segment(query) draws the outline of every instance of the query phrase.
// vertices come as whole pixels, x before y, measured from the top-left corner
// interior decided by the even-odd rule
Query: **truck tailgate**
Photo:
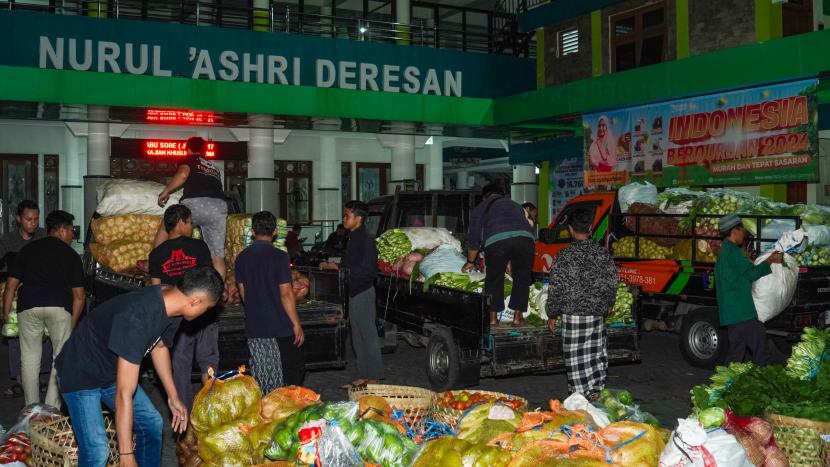
[[[545,328],[526,326],[519,327],[500,326],[491,328],[485,344],[485,359],[482,363],[481,376],[500,376],[530,372],[551,371],[564,368],[561,332],[553,333]],[[639,338],[636,326],[609,326],[607,330],[608,336],[608,355],[609,363],[631,363],[640,361]]]

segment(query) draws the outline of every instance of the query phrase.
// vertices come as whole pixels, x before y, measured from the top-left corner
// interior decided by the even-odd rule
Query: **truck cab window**
[[[576,212],[586,210],[590,212],[592,216],[596,216],[596,210],[598,206],[596,203],[580,203],[565,207],[557,218],[555,225],[553,227],[553,235],[552,239],[553,243],[569,243],[571,239],[570,233],[568,227],[568,223],[571,215]]]
[[[365,222],[366,228],[370,235],[377,237],[379,233],[378,232],[379,226],[383,224],[384,210],[386,205],[383,203],[371,203],[369,206],[369,215]]]
[[[424,196],[408,196],[400,198],[398,204],[397,218],[398,222],[396,224],[401,227],[432,227],[432,204],[431,196],[426,195]]]

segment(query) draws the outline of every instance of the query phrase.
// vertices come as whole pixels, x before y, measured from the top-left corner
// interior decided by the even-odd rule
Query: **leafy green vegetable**
[[[818,369],[822,362],[828,358],[827,346],[830,341],[830,332],[809,327],[804,329],[804,333],[800,342],[793,347],[792,354],[788,361],[786,371],[789,376],[803,380],[810,380],[815,378]]]
[[[376,241],[378,252],[378,258],[386,263],[391,264],[410,253],[412,249],[412,243],[407,235],[399,229],[392,229],[382,234]]]
[[[717,407],[713,407],[702,411],[699,415],[698,419],[705,429],[720,427],[724,423],[725,419],[725,414],[724,409]]]

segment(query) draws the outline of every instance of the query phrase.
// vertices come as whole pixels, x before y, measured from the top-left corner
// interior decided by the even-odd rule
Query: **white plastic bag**
[[[404,233],[409,239],[412,244],[412,250],[423,249],[433,249],[443,245],[450,245],[455,249],[460,252],[462,251],[460,242],[446,229],[442,228],[418,227],[407,227],[398,229]]]
[[[123,214],[140,214],[163,215],[165,209],[158,205],[158,197],[164,188],[162,184],[150,181],[144,181],[120,179],[112,179],[98,186],[97,193],[98,204],[96,210],[101,216],[109,216]],[[181,197],[181,189],[171,195],[167,205],[177,204]]]
[[[785,252],[783,264],[771,264],[772,273],[757,280],[753,283],[752,290],[753,299],[760,321],[765,322],[780,314],[790,303],[795,293],[799,270],[796,260]],[[756,265],[761,264],[773,253],[769,252],[758,257],[755,262]]]
[[[690,419],[678,419],[678,427],[672,434],[670,439],[661,455],[659,463],[659,467],[755,467],[748,458],[741,444],[730,434],[720,428],[709,431],[705,431],[699,421]]]
[[[808,239],[808,243],[811,245],[820,246],[825,246],[830,245],[830,227],[823,225],[806,225],[806,224],[801,227]]]
[[[618,197],[621,210],[624,213],[628,212],[629,206],[637,202],[652,205],[657,205],[657,187],[647,182],[643,183],[633,182],[618,189]]]
[[[427,280],[435,274],[443,272],[449,272],[460,273],[466,261],[459,251],[455,249],[452,245],[445,244],[440,246],[422,260],[419,267],[421,273]]]
[[[598,427],[603,428],[610,424],[610,420],[605,412],[591,404],[582,394],[574,393],[564,400],[563,407],[567,410],[583,410],[589,413]]]

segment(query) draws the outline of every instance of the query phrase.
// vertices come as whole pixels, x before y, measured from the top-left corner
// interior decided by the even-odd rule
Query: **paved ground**
[[[683,361],[678,349],[677,336],[667,333],[654,332],[645,334],[641,342],[643,363],[630,365],[612,366],[609,371],[609,386],[613,388],[625,388],[633,393],[643,408],[653,413],[664,425],[672,427],[677,417],[685,417],[689,411],[689,391],[692,386],[706,381],[710,372],[689,366]],[[479,388],[518,395],[528,398],[532,407],[545,406],[550,398],[567,398],[565,374],[551,374],[489,379],[482,380]],[[425,367],[425,349],[411,347],[402,341],[396,353],[384,355],[385,383],[418,386],[427,386]],[[347,397],[346,391],[339,387],[356,378],[353,372],[354,366],[351,362],[345,370],[312,372],[307,375],[306,385],[322,394],[324,400],[341,400]],[[11,399],[0,399],[0,423],[6,428],[12,423],[23,404],[23,398]],[[169,432],[165,434],[164,466],[175,465],[174,438]],[[169,427],[165,398],[162,391],[146,387],[167,421]],[[8,381],[7,354],[8,347],[3,344],[0,348],[0,382]],[[5,389],[6,385],[0,383],[0,388]]]

